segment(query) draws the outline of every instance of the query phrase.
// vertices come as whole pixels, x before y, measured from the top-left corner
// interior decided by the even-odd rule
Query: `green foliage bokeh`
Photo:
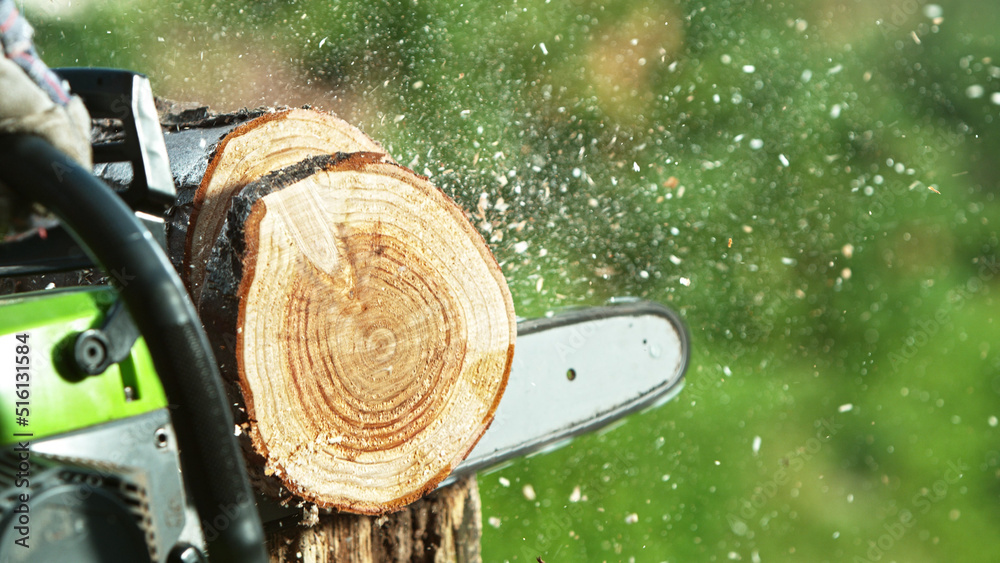
[[[485,197],[491,207],[477,223],[507,274],[519,314],[527,318],[569,306],[599,304],[614,296],[635,296],[664,302],[679,311],[691,330],[694,354],[685,390],[676,401],[610,430],[481,476],[485,561],[550,561],[993,561],[1000,550],[1000,428],[1000,354],[994,347],[993,287],[999,278],[996,119],[1000,111],[999,5],[972,0],[941,6],[918,0],[742,2],[536,0],[503,2],[457,1],[138,2],[94,0],[72,11],[42,11],[44,1],[28,5],[45,59],[55,66],[115,66],[146,72],[161,96],[211,102],[222,109],[257,104],[308,103],[340,113],[386,145],[397,160],[424,174],[472,212]]]

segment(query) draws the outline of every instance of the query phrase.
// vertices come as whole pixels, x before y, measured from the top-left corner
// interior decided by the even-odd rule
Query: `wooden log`
[[[397,511],[378,518],[327,512],[306,521],[313,526],[287,526],[287,521],[268,523],[273,561],[479,561],[480,509],[474,477],[437,491],[427,500],[412,501],[432,489],[466,455],[489,424],[509,372],[515,328],[511,299],[498,266],[460,209],[420,176],[393,164],[385,153],[329,155],[340,147],[328,147],[328,155],[308,159],[268,174],[263,166],[225,187],[229,195],[201,205],[191,227],[214,215],[206,236],[186,236],[185,259],[192,265],[192,244],[209,246],[199,283],[199,309],[225,373],[238,384],[245,445],[258,488],[310,512],[320,506],[372,514]],[[198,189],[215,184],[209,176],[228,166],[223,141],[216,152]],[[178,234],[183,221],[172,221]],[[273,166],[286,163],[274,157]]]
[[[515,330],[513,310],[498,264],[457,206],[424,179],[372,152],[310,159],[248,185],[232,203],[208,268],[211,272],[200,308],[206,323],[225,334],[238,298],[235,351],[239,381],[255,451],[266,460],[266,473],[280,478],[285,489],[320,506],[371,514],[395,510],[433,489],[466,455],[491,422],[510,368]]]

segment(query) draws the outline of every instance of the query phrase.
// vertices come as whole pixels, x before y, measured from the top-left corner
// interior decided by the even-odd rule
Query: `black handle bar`
[[[198,317],[181,282],[162,249],[129,208],[106,185],[43,139],[33,136],[0,136],[0,178],[10,189],[41,204],[60,217],[94,261],[121,281],[119,291],[147,344],[167,396],[181,452],[182,469],[205,530],[211,562],[266,563],[267,558],[262,527],[234,431],[234,423],[215,361]]]

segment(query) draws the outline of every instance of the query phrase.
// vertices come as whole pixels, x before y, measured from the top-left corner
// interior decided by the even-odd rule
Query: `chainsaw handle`
[[[167,396],[181,452],[182,469],[201,518],[212,563],[229,562],[267,562],[263,532],[239,446],[234,436],[234,422],[210,345],[181,282],[162,249],[125,203],[107,186],[39,136],[0,136],[0,178],[10,189],[42,205],[59,216],[95,262],[120,281],[117,287],[148,347]]]

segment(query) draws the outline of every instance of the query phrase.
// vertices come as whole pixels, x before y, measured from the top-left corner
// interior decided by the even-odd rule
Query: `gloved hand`
[[[76,160],[87,169],[91,168],[90,117],[80,98],[70,94],[65,83],[38,58],[32,42],[33,30],[17,10],[13,0],[0,0],[0,49],[4,56],[0,56],[0,133],[23,133],[39,135]]]

